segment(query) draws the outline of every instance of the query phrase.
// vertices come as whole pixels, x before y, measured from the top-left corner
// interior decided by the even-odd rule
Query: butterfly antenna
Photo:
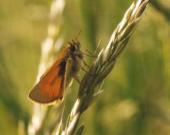
[[[78,41],[78,39],[82,31],[81,29],[76,36],[75,39],[75,41]]]

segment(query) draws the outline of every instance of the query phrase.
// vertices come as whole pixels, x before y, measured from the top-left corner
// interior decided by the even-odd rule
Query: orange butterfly
[[[29,98],[36,102],[44,104],[48,104],[53,102],[59,99],[61,99],[63,98],[64,90],[68,85],[73,77],[74,78],[76,79],[76,73],[79,71],[81,62],[83,58],[83,55],[81,51],[80,50],[80,43],[77,41],[72,40],[68,45],[61,53],[58,58],[52,66],[40,79],[40,80],[33,88],[30,92],[29,94]]]

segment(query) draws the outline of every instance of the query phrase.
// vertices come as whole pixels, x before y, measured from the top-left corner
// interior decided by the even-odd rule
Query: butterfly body
[[[41,77],[39,82],[35,85],[29,94],[29,98],[36,102],[44,104],[48,104],[60,99],[60,100],[63,99],[64,89],[67,87],[71,80],[76,75],[80,68],[81,62],[83,58],[82,52],[80,50],[80,43],[77,41],[73,41],[69,43],[69,44],[61,53],[58,58],[49,70]]]

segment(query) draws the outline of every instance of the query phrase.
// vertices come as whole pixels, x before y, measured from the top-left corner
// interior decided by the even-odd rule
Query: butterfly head
[[[75,40],[72,40],[72,42],[69,42],[69,51],[71,55],[79,58],[82,59],[83,57],[82,53],[80,49],[80,42]]]

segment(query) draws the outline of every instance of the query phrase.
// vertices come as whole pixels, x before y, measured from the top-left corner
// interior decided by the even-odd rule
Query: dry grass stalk
[[[59,50],[62,44],[61,40],[59,37],[59,35],[61,24],[60,24],[62,20],[62,13],[65,5],[65,1],[63,0],[53,0],[51,6],[49,17],[50,20],[49,21],[48,30],[46,39],[42,42],[41,57],[38,72],[36,82],[38,82],[41,76],[45,71],[52,63],[54,58],[53,57],[55,53]],[[33,107],[33,113],[32,118],[30,124],[29,122],[28,133],[30,135],[36,135],[43,130],[43,127],[47,117],[50,107],[40,105],[35,103]],[[57,41],[54,39],[57,38]],[[56,42],[57,43],[59,44],[56,45]],[[57,49],[56,47],[57,46]]]
[[[85,110],[90,106],[94,99],[102,93],[101,90],[97,89],[98,87],[108,74],[110,73],[114,66],[116,62],[117,57],[120,55],[126,46],[133,32],[135,27],[138,23],[149,1],[150,0],[139,0],[135,3],[134,1],[124,15],[123,19],[121,21],[113,32],[110,39],[108,44],[105,48],[101,49],[101,50],[96,59],[89,69],[89,70],[85,75],[82,80],[79,89],[79,93],[78,95],[75,103],[68,118],[68,122],[63,130],[62,130],[61,134],[64,135],[73,135],[75,132],[78,126],[78,124],[80,117]],[[81,129],[81,132],[78,132],[77,135],[81,134],[83,129],[82,130],[82,127],[77,130],[80,131]]]

